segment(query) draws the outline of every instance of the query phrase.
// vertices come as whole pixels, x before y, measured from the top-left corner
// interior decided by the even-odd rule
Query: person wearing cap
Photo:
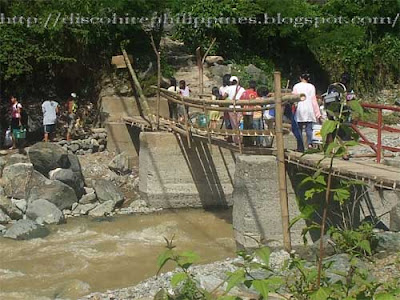
[[[54,134],[56,129],[57,115],[59,111],[59,106],[58,102],[54,101],[54,95],[52,95],[49,100],[44,101],[42,105],[43,118],[44,132],[44,142],[48,142],[50,136],[50,141],[52,141],[54,137]]]
[[[76,100],[77,96],[76,93],[71,93],[70,97],[69,97],[66,105],[67,107],[67,117],[68,123],[66,140],[69,141],[71,140],[71,135],[75,124],[76,118],[77,107]]]
[[[230,81],[230,85],[225,91],[224,99],[233,100],[239,100],[245,91],[245,89],[239,85],[239,80],[237,76],[231,76]],[[243,114],[239,113],[229,112],[229,117],[232,128],[237,130],[239,127],[240,120]],[[237,145],[239,142],[239,137],[235,136],[234,141]],[[233,105],[229,106],[233,108]],[[239,106],[235,106],[239,108],[241,107]]]

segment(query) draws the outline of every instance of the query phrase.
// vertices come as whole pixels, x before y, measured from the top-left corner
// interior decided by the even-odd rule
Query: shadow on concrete
[[[192,140],[191,148],[188,147],[187,141],[176,136],[177,142],[188,166],[193,179],[193,181],[196,186],[200,199],[203,204],[203,207],[220,207],[227,208],[229,205],[217,171],[209,145],[203,142],[195,140]],[[225,167],[231,181],[232,183],[232,177],[229,172],[230,171],[228,167],[222,151],[218,146],[218,150],[223,159]]]

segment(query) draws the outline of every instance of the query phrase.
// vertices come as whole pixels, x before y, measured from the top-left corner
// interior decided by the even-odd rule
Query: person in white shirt
[[[302,138],[302,132],[305,128],[307,139],[308,148],[312,147],[312,127],[313,123],[316,123],[320,116],[318,105],[317,106],[318,113],[315,109],[316,99],[316,91],[315,86],[310,83],[309,84],[310,76],[308,73],[303,73],[300,77],[300,82],[294,85],[292,93],[300,95],[300,102],[298,102],[296,111],[295,118],[299,126],[300,132]],[[301,140],[297,139],[297,149],[299,150],[304,149],[303,141],[301,137]],[[315,114],[319,114],[318,116]]]
[[[225,91],[225,93],[224,98],[230,100],[239,100],[244,92],[245,92],[245,89],[239,85],[239,80],[237,76],[232,76],[230,79],[230,85]],[[243,114],[239,113],[229,112],[229,119],[233,130],[234,129],[239,129],[239,125],[242,115]],[[239,137],[235,136],[234,137],[234,141],[237,145],[239,142]],[[240,104],[235,106],[240,108]],[[233,108],[233,105],[229,106]]]
[[[48,142],[49,138],[49,136],[51,141],[53,140],[56,127],[57,115],[59,111],[59,105],[56,101],[52,100],[47,100],[43,102],[42,107],[43,116],[44,134],[44,142]]]
[[[177,120],[178,118],[177,103],[170,101],[168,101],[169,113],[169,115],[170,119]],[[171,76],[170,81],[170,86],[168,89],[168,91],[180,94],[180,90],[178,86],[177,87],[177,82],[175,78]]]
[[[190,95],[190,89],[186,84],[185,80],[180,80],[179,84],[180,94],[184,97],[189,97]],[[178,114],[181,121],[184,119],[184,110],[185,108],[188,115],[189,113],[189,108],[188,106],[184,107],[184,105],[179,104],[178,107]]]
[[[229,74],[225,74],[222,79],[222,84],[223,84],[219,89],[220,98],[223,100],[228,96],[224,96],[226,95],[226,91],[230,84],[230,80],[229,82],[231,75]],[[232,129],[232,127],[230,123],[229,116],[228,112],[224,112],[223,119],[223,123],[225,124],[225,128],[228,129]],[[221,127],[222,129],[222,126]]]

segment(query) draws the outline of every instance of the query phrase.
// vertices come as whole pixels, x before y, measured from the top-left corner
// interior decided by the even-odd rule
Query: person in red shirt
[[[249,89],[245,90],[240,99],[241,100],[252,100],[257,99],[258,95],[256,91],[256,82],[252,79],[249,83]],[[253,112],[243,112],[243,129],[247,130],[256,129],[254,128],[253,127]],[[244,146],[253,146],[254,142],[252,137],[244,137],[243,140]],[[244,108],[250,108],[253,106],[244,106]]]

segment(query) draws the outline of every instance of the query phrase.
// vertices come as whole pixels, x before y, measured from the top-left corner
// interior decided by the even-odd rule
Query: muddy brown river
[[[17,241],[0,238],[0,299],[75,299],[95,291],[103,291],[130,286],[154,275],[157,271],[156,258],[164,249],[165,242],[163,237],[171,237],[175,234],[175,242],[178,250],[193,250],[201,256],[201,263],[206,263],[234,256],[235,250],[231,221],[231,210],[210,212],[202,210],[179,210],[150,215],[136,216],[117,216],[111,219],[103,219],[77,218],[69,219],[67,224],[51,227],[51,233],[47,238],[24,241]]]

